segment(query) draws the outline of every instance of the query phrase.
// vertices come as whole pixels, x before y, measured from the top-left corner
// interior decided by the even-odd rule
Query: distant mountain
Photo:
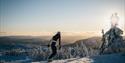
[[[0,36],[0,43],[15,43],[13,42],[18,43],[38,43],[36,44],[41,43],[42,45],[49,44],[47,43],[51,40],[52,36]],[[69,35],[65,35],[67,36],[62,36],[62,45],[66,44],[70,44],[73,43],[78,40],[83,39],[88,37],[86,36],[75,36],[71,35],[73,36]]]
[[[80,47],[83,43],[86,47],[96,48],[99,48],[101,43],[102,43],[101,38],[102,37],[92,37],[90,38],[78,40],[74,43],[66,45],[67,46],[74,46],[79,45]]]

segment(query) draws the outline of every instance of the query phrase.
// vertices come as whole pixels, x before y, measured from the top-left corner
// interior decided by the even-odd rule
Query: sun
[[[110,16],[106,17],[106,18],[103,25],[104,25],[103,28],[104,26],[104,30],[106,30],[106,31],[110,29],[111,27],[116,26],[123,30],[125,30],[125,26],[124,28],[125,24],[124,15],[120,13],[116,12],[108,14]]]

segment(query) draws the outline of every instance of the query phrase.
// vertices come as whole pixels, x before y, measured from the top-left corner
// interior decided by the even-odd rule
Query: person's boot
[[[52,62],[52,59],[49,59],[46,61],[51,62]]]

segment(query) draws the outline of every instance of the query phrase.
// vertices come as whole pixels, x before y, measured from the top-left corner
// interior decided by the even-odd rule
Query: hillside
[[[27,36],[23,37],[11,36],[13,37],[8,36],[10,37],[6,36],[8,37],[0,37],[0,54],[1,52],[0,60],[7,61],[12,61],[12,62],[16,60],[17,61],[23,60],[24,61],[25,61],[27,57],[31,63],[31,61],[34,62],[45,61],[50,54],[51,52],[47,46],[42,46],[48,44],[47,43],[47,40],[44,39],[44,40],[38,37],[33,37],[29,36],[29,37]],[[85,62],[86,60],[86,56],[92,57],[96,56],[98,57],[100,49],[99,49],[101,42],[102,44],[101,37],[92,37],[85,39],[77,40],[73,43],[67,44],[62,46],[61,50],[58,50],[57,56],[54,58],[55,62],[62,61],[64,60],[62,59],[67,59],[63,61],[66,61],[74,59],[77,59],[77,57],[80,58],[79,62],[82,59],[83,60],[85,56]],[[15,53],[13,54],[17,53],[16,54],[15,56],[8,56],[11,54]],[[124,47],[122,52],[125,52],[125,48]],[[23,53],[23,57],[22,59],[22,55]],[[7,58],[5,57],[9,57],[9,59]],[[119,54],[121,52],[120,50]],[[45,43],[46,40],[46,44]],[[124,42],[125,44],[125,41]],[[23,51],[25,52],[22,52]],[[13,59],[14,58],[16,59]]]

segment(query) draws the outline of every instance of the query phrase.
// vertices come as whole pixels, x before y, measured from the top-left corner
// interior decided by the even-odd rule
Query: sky
[[[119,26],[121,29],[125,29],[124,27],[125,21],[125,0],[0,0],[0,35],[21,35],[21,34],[24,35],[39,35],[40,33],[44,34],[48,34],[51,32],[61,31],[64,32],[77,32],[96,31],[101,31],[102,29],[106,30],[110,28],[110,18],[112,14],[113,13],[117,12],[120,19],[119,22]]]

